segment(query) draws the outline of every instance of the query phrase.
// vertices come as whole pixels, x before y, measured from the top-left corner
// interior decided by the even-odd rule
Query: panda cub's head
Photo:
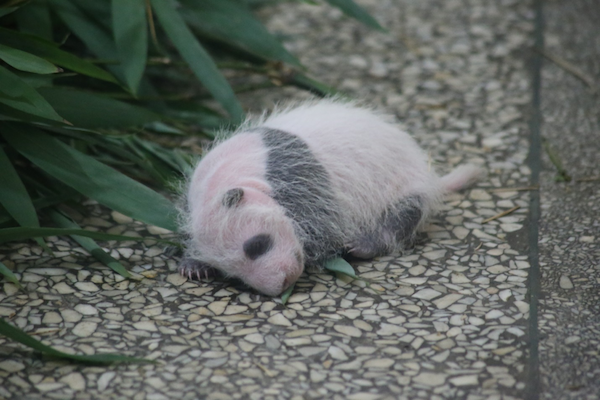
[[[299,278],[304,268],[304,259],[302,245],[296,236],[292,220],[286,216],[283,208],[264,192],[250,187],[244,188],[239,187],[229,189],[220,196],[215,196],[208,207],[203,208],[204,211],[192,216],[193,234],[192,245],[195,258],[223,272],[226,276],[238,278],[250,286],[265,294],[273,296],[280,294]]]

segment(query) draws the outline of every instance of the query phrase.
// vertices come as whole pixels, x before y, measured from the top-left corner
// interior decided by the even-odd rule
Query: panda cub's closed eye
[[[243,250],[246,255],[250,260],[254,260],[261,256],[270,250],[273,245],[273,240],[269,234],[259,234],[245,241],[243,245]]]

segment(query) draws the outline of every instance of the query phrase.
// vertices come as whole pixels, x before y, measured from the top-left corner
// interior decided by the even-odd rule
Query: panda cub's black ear
[[[242,200],[244,193],[243,189],[239,188],[235,188],[228,190],[225,194],[223,198],[222,203],[225,207],[230,208],[236,206]]]

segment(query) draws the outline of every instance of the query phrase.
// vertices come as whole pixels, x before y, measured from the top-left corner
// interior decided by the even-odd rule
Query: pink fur
[[[441,178],[443,187],[446,192],[453,192],[461,190],[474,184],[485,176],[485,172],[481,168],[471,164],[466,164],[458,167],[454,170]]]

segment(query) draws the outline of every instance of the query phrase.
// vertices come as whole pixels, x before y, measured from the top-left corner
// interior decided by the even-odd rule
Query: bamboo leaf
[[[334,96],[343,97],[348,97],[341,92],[334,88],[326,85],[305,75],[299,73],[295,73],[292,79],[292,83],[297,86],[304,89],[308,90],[320,96]]]
[[[114,271],[126,278],[131,277],[131,274],[126,270],[124,266],[102,249],[93,239],[78,235],[71,235],[71,238],[79,244],[91,254],[95,258],[106,265]],[[82,229],[79,225],[55,210],[50,210],[50,216],[52,219],[59,227],[67,229]]]
[[[50,356],[72,360],[85,363],[94,364],[130,363],[154,363],[154,361],[140,358],[129,357],[115,354],[75,355],[62,352],[44,344],[36,339],[30,336],[19,328],[15,327],[8,323],[2,318],[0,318],[0,334],[35,350],[46,354]]]
[[[68,88],[54,87],[38,88],[39,93],[53,106],[55,110],[76,126],[89,129],[112,128],[122,128],[142,125],[149,122],[160,120],[162,117],[148,109],[92,93]]]
[[[90,50],[100,58],[109,60],[118,59],[118,53],[112,35],[101,25],[81,11],[78,2],[72,2],[68,0],[52,0],[51,5],[61,19],[77,37],[83,41]],[[124,82],[125,80],[122,66],[118,65],[107,66],[118,78],[119,80]],[[90,4],[96,2],[86,2]]]
[[[0,102],[19,111],[22,111],[39,117],[57,121],[63,121],[63,119],[41,95],[34,89],[17,76],[5,68],[0,66]]]
[[[119,241],[142,241],[150,239],[159,242],[179,246],[176,242],[156,238],[115,235],[81,229],[51,228],[42,227],[38,228],[20,227],[8,228],[0,229],[0,243],[15,241],[20,241],[37,237],[60,236],[66,236],[77,235],[91,238],[97,240],[103,240],[108,241],[112,240]]]
[[[353,0],[325,0],[330,4],[341,9],[343,13],[353,18],[354,18],[368,26],[385,32],[387,30],[381,26],[368,12],[361,7],[356,4]]]
[[[52,23],[50,13],[47,2],[47,0],[38,0],[27,3],[25,6],[19,8],[15,14],[16,21],[20,31],[35,35],[43,38],[47,40],[52,40]]]
[[[4,28],[0,28],[0,41],[4,44],[38,56],[64,68],[66,68],[84,75],[110,82],[117,83],[117,81],[111,74],[104,70],[87,61],[83,60],[76,56],[58,48],[56,44],[28,34],[20,33]]]
[[[16,220],[19,225],[26,227],[39,227],[39,223],[36,212],[31,199],[26,189],[17,172],[8,158],[1,146],[0,149],[0,186],[3,190],[0,190],[0,203],[9,214]]]
[[[146,13],[145,10],[145,0],[111,0],[112,10],[113,33],[116,45],[118,56],[124,70],[125,81],[131,92],[135,94],[138,92],[139,85],[146,66],[148,41]]]
[[[86,144],[106,150],[103,154],[103,158],[107,159],[111,159],[118,162],[116,158],[112,159],[112,154],[124,159],[127,165],[135,164],[146,170],[153,177],[156,172],[153,166],[148,164],[144,158],[146,153],[140,154],[138,147],[132,144],[131,136],[111,136],[88,131],[84,129],[76,128],[66,128],[68,129],[48,127],[47,130],[85,142]],[[157,174],[157,180],[163,182],[163,177]],[[175,170],[179,171],[180,167]],[[140,141],[142,139],[135,139]]]
[[[36,210],[38,211],[51,206],[57,205],[64,202],[73,200],[77,197],[72,194],[62,194],[58,195],[50,195],[33,200],[33,204]],[[0,210],[0,226],[8,223],[14,221],[14,219],[8,213],[1,209]]]
[[[171,135],[181,136],[185,136],[186,133],[179,129],[175,127],[171,126],[159,121],[155,121],[147,124],[143,127],[146,129],[157,133]]]
[[[328,261],[325,263],[324,268],[330,271],[344,274],[353,278],[358,279],[355,272],[353,267],[346,261],[342,258],[337,258]]]
[[[294,283],[284,291],[281,295],[281,300],[283,305],[285,305],[289,299],[295,287],[295,283]]]
[[[139,165],[158,181],[165,185],[168,183],[168,178],[174,174],[174,170],[167,167],[161,157],[158,156],[156,151],[146,142],[134,136],[130,137],[126,138],[125,142],[130,150],[134,152],[138,157],[138,161]]]
[[[244,3],[233,0],[205,0],[201,1],[183,0],[184,7],[182,14],[187,22],[196,30],[209,37],[226,42],[264,59],[282,61],[294,66],[301,67],[300,63],[252,14]]]
[[[1,8],[0,9],[0,18],[11,13],[12,13],[18,9],[18,7],[3,7]]]
[[[138,220],[173,231],[177,230],[175,207],[169,200],[149,188],[130,178],[40,131],[32,127],[21,124],[4,122],[1,126],[0,131],[9,144],[32,162],[49,174],[86,196],[91,198],[106,206]]]
[[[4,276],[6,279],[14,284],[19,288],[22,288],[22,286],[15,275],[14,274],[4,263],[0,262],[0,274]]]
[[[164,111],[166,114],[175,118],[188,121],[201,126],[205,129],[221,130],[228,126],[232,122],[227,120],[222,116],[214,111],[198,103],[197,102],[175,102],[169,104],[169,109]]]
[[[99,24],[80,10],[76,1],[62,0],[52,0],[51,5],[61,19],[75,35],[85,43],[94,54],[103,59],[116,59],[117,53],[115,44],[110,34]]]
[[[24,71],[39,74],[50,74],[60,72],[62,70],[44,59],[23,51],[7,46],[0,44],[0,59],[2,60],[12,67]]]
[[[201,45],[192,33],[181,16],[176,10],[171,3],[166,0],[150,0],[156,15],[167,35],[200,81],[215,98],[228,112],[234,120],[242,120],[244,114],[242,108],[235,95],[230,85],[220,72],[211,57]]]
[[[0,148],[0,186],[3,190],[0,190],[0,203],[4,208],[17,223],[24,227],[39,227],[39,222],[35,208],[29,194],[15,169],[1,146]],[[34,238],[41,247],[48,252],[52,253],[42,238]]]

